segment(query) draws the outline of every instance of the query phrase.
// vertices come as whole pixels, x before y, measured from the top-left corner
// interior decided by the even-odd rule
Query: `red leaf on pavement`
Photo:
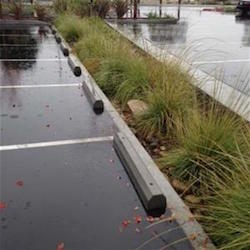
[[[22,187],[24,184],[22,180],[18,180],[17,182],[16,180],[16,185],[20,187]]]
[[[57,244],[57,249],[55,250],[65,250],[64,246],[65,246],[63,242],[61,242]]]
[[[0,211],[3,209],[7,208],[7,204],[4,202],[0,201]]]
[[[123,220],[122,225],[123,227],[127,227],[131,222],[132,221],[127,220]]]
[[[135,216],[134,218],[137,224],[138,222],[138,224],[141,223],[142,219],[142,217],[140,216]]]

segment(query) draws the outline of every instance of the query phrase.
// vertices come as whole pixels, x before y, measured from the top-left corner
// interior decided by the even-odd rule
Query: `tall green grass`
[[[178,136],[179,146],[167,153],[165,157],[162,158],[162,161],[165,166],[172,166],[172,174],[178,178],[187,181],[192,182],[196,181],[197,188],[200,188],[203,183],[210,184],[215,175],[223,177],[224,173],[229,169],[233,170],[234,166],[230,156],[238,157],[238,146],[243,154],[248,154],[249,150],[249,145],[246,144],[244,138],[244,131],[247,125],[236,115],[212,101],[211,105],[205,110],[201,111],[197,108],[188,118],[182,132]],[[222,167],[226,165],[226,170]]]
[[[232,175],[227,175],[222,179],[215,178],[211,181],[214,188],[213,194],[205,198],[205,204],[201,209],[204,215],[201,220],[206,230],[217,245],[218,245],[219,249],[242,250],[250,249],[250,159],[249,155],[242,154],[242,153],[238,147],[238,157],[233,156],[229,156],[234,165],[234,171],[225,164],[222,166]],[[249,139],[247,144],[249,145]]]

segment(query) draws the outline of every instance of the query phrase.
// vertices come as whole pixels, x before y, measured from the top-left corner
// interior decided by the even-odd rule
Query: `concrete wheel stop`
[[[84,81],[82,85],[82,86],[89,101],[90,102],[94,112],[97,114],[99,114],[103,113],[104,109],[104,104],[103,102],[97,93],[94,87],[90,86],[90,84],[86,81]]]
[[[75,75],[76,76],[78,77],[81,76],[82,72],[81,70],[80,63],[79,63],[77,58],[72,54],[68,57],[68,63],[71,69]]]
[[[166,198],[161,191],[157,183],[148,170],[137,151],[133,146],[123,134],[119,132],[117,132],[114,137],[114,147],[123,164],[142,202],[147,212],[151,215],[158,216],[164,213],[166,209]]]

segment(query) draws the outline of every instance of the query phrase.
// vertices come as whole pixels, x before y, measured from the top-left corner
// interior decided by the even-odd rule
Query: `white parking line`
[[[52,37],[55,35],[51,34],[47,34],[43,35],[45,34],[32,33],[30,34],[0,34],[0,37],[8,37],[6,36],[13,37],[24,37],[37,36],[46,38],[47,37]]]
[[[31,88],[43,88],[60,87],[70,87],[77,86],[81,87],[83,85],[79,83],[74,83],[72,84],[46,84],[30,85],[14,85],[0,86],[0,89],[14,89]]]
[[[0,44],[0,47],[43,47],[41,46],[48,47],[55,47],[58,45],[55,43],[51,44],[47,44],[46,42],[46,45],[42,45],[26,44]]]
[[[228,63],[237,63],[246,62],[250,62],[250,59],[236,59],[232,60],[224,60],[208,61],[196,61],[190,64],[193,64],[191,65],[207,64],[213,64]]]
[[[53,58],[49,59],[0,59],[0,62],[10,61],[13,62],[11,61],[15,62],[30,61],[41,61],[45,62],[49,61],[47,62],[52,61],[65,61],[68,59],[62,58],[63,59],[57,58]]]
[[[21,149],[41,148],[47,147],[58,146],[69,145],[78,144],[82,144],[98,142],[111,141],[113,140],[113,136],[108,136],[104,137],[100,137],[86,138],[70,140],[64,140],[54,141],[44,142],[34,143],[22,144],[10,145],[0,146],[0,151],[7,151]]]

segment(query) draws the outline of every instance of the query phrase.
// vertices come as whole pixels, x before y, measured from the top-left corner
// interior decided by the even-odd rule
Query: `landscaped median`
[[[186,202],[209,234],[216,245],[224,249],[250,249],[250,131],[249,124],[240,117],[222,106],[192,86],[192,78],[175,62],[161,63],[139,49],[109,27],[100,19],[95,17],[82,19],[74,15],[60,14],[55,21],[55,25],[94,78],[103,91],[109,98],[158,165],[172,183],[175,189]]]

